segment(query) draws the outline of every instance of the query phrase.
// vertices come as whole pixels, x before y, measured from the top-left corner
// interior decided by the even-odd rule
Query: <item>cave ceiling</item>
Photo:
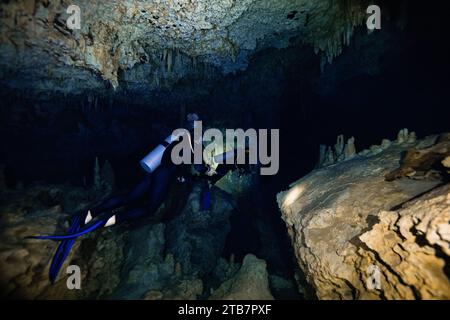
[[[3,87],[52,92],[70,92],[88,90],[120,90],[134,85],[148,91],[171,86],[184,78],[199,78],[218,77],[246,69],[251,58],[258,52],[268,48],[282,49],[299,42],[311,46],[324,62],[331,62],[350,41],[355,27],[362,24],[366,15],[364,1],[302,0],[136,0],[110,1],[80,0],[73,1],[58,0],[13,0],[0,2],[0,80]],[[77,4],[81,10],[81,28],[77,30],[69,29],[66,22],[70,15],[66,11],[71,4]]]

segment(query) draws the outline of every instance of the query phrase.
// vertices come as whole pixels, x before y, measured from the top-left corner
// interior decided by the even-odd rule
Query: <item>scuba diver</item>
[[[193,178],[193,175],[186,175],[186,166],[174,164],[171,158],[172,151],[182,137],[171,134],[143,159],[140,163],[145,172],[145,177],[127,194],[114,196],[82,213],[76,214],[73,218],[67,234],[63,235],[35,236],[27,237],[32,239],[61,241],[52,260],[49,272],[50,281],[54,283],[61,268],[75,241],[78,237],[98,229],[109,226],[151,215],[156,212],[164,201],[169,191],[171,184],[175,182],[184,183]],[[237,169],[247,171],[247,168],[235,165],[226,164],[226,160],[230,154],[236,156],[237,152],[227,152],[218,155],[213,159],[221,159],[220,164],[215,166],[208,164],[204,161],[200,164],[194,165],[195,173],[206,181],[202,188],[200,209],[203,211],[209,210],[211,199],[210,188],[214,184],[231,170]],[[192,153],[196,144],[202,144],[202,140],[192,142],[191,135],[194,129],[196,121],[200,121],[196,113],[187,115],[187,120],[185,134],[190,143]]]

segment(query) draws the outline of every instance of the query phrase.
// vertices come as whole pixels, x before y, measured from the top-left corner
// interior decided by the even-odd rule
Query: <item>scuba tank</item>
[[[140,161],[140,164],[143,169],[149,173],[151,173],[157,169],[161,163],[163,155],[168,146],[169,146],[174,142],[178,140],[181,134],[177,135],[172,134],[169,136],[154,149]]]
[[[154,149],[146,156],[140,161],[140,165],[141,165],[143,169],[149,173],[151,173],[157,169],[161,163],[163,155],[168,146],[169,146],[174,142],[178,140],[181,136],[187,133],[187,136],[191,145],[192,152],[194,152],[189,131],[188,132],[185,128],[186,132],[181,132],[177,130],[179,132],[176,134],[173,133],[169,136]],[[199,119],[198,115],[196,113],[192,113],[187,115],[187,123],[186,127],[193,130],[196,126]]]

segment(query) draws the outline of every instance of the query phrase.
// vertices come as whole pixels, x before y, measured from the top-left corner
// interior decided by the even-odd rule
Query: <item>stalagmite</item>
[[[388,139],[383,139],[381,143],[381,147],[382,149],[386,149],[391,145],[391,141]]]
[[[337,137],[337,141],[334,147],[335,155],[336,160],[338,161],[343,159],[344,148],[345,146],[344,141],[344,137],[343,135],[340,135]]]
[[[332,147],[328,147],[325,157],[325,162],[324,160],[323,166],[326,166],[334,164],[336,160],[332,149],[330,148]]]
[[[407,142],[409,135],[409,133],[407,128],[405,128],[400,130],[397,136],[397,143],[400,144]]]
[[[416,133],[415,132],[411,132],[408,137],[407,142],[410,143],[415,143],[417,139]]]
[[[354,137],[351,137],[348,141],[345,147],[344,153],[345,157],[345,159],[349,159],[353,158],[356,154],[355,139]]]
[[[100,175],[102,184],[106,187],[107,191],[110,191],[114,190],[115,186],[115,177],[113,169],[109,161],[107,159],[104,164],[101,168]]]
[[[404,143],[403,129],[402,129],[398,132],[396,142],[399,144]]]
[[[320,145],[319,148],[319,159],[317,165],[318,168],[322,167],[325,161],[326,152],[327,150],[327,146],[325,145]]]
[[[448,169],[447,172],[450,173],[450,156],[446,157],[442,162],[442,165]]]

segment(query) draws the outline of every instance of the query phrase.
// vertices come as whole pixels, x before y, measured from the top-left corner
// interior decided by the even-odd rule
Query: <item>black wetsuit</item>
[[[184,176],[185,179],[191,179],[183,175],[183,170],[189,165],[175,165],[171,160],[171,152],[176,143],[172,143],[165,151],[160,165],[152,174],[147,173],[143,180],[133,188],[131,192],[123,195],[113,196],[91,210],[91,213],[94,218],[100,215],[107,213],[111,215],[113,210],[118,208],[125,207],[125,210],[116,213],[116,222],[119,223],[123,221],[136,219],[144,216],[153,214],[160,206],[164,202],[170,187],[177,179],[177,177]],[[236,169],[235,165],[222,164],[217,167],[213,176],[206,176],[205,174],[208,169],[207,164],[195,165],[194,166],[204,181],[202,195],[208,192],[207,188],[216,182],[226,174],[230,170]]]

